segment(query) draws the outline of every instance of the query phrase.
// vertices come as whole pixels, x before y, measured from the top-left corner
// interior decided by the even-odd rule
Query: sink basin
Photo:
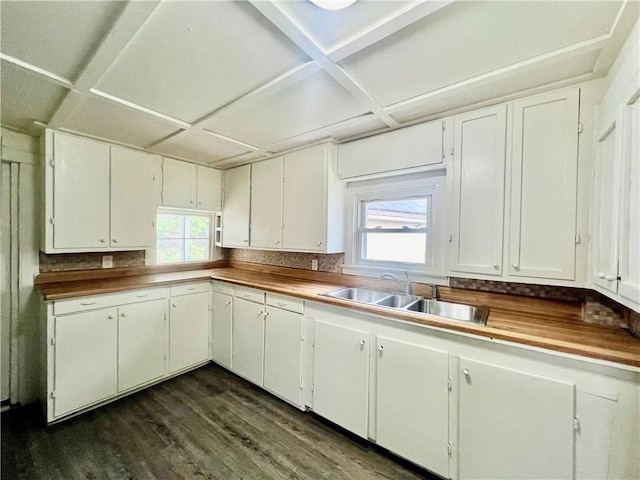
[[[489,308],[483,307],[476,307],[467,305],[427,299],[421,299],[407,306],[406,310],[438,316],[453,320],[462,321],[485,325],[489,312]]]
[[[376,305],[389,307],[394,308],[403,308],[421,298],[420,297],[412,295],[394,294],[376,302]]]
[[[343,289],[336,290],[322,294],[329,297],[360,302],[373,304],[391,295],[387,292],[378,291],[361,288],[341,288]]]

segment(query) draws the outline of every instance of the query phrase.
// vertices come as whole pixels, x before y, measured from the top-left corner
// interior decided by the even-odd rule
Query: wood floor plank
[[[409,480],[438,478],[344,431],[311,413],[301,411],[214,364],[210,364],[59,424],[47,427],[35,405],[2,413],[2,478],[17,480],[101,480],[106,479],[151,480],[156,479],[183,480],[268,480],[272,479],[347,480],[384,479]]]

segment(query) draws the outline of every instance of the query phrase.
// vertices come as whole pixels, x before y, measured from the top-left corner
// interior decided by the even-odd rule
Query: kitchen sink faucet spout
[[[379,279],[383,279],[388,278],[395,280],[401,288],[400,292],[402,292],[406,295],[411,295],[410,291],[411,289],[411,285],[408,274],[406,271],[404,272],[406,279],[404,282],[400,280],[392,273],[386,272],[380,275]]]

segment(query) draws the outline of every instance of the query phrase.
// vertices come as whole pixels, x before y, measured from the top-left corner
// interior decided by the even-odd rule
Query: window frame
[[[215,217],[215,212],[164,208],[158,208],[156,214],[156,226],[154,252],[153,257],[156,265],[174,265],[214,261],[215,252],[215,229],[214,225]],[[174,262],[159,262],[158,255],[159,250],[158,245],[158,240],[168,240],[165,238],[159,238],[158,233],[158,215],[177,215],[185,217],[189,216],[194,217],[209,217],[209,238],[208,256],[206,259],[188,260],[182,260]],[[183,243],[183,253],[185,248],[187,239],[192,239],[185,237],[180,239]]]

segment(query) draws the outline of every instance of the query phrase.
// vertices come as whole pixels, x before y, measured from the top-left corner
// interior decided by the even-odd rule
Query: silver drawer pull
[[[287,305],[287,302],[278,302],[278,306],[283,307]]]
[[[378,348],[378,349],[381,353],[383,351],[383,347],[381,344]]]
[[[360,341],[360,345],[363,345],[361,346],[365,345],[365,340],[364,339]]]
[[[470,374],[470,373],[469,369],[465,368],[463,371],[463,373],[465,376],[469,376]]]
[[[91,302],[81,302],[80,305],[85,306],[93,305],[97,302],[95,301]]]
[[[137,298],[142,298],[147,297],[150,295],[148,294],[139,294],[141,295],[136,295]]]
[[[191,291],[196,289],[196,287],[191,287],[186,289],[189,291]]]

